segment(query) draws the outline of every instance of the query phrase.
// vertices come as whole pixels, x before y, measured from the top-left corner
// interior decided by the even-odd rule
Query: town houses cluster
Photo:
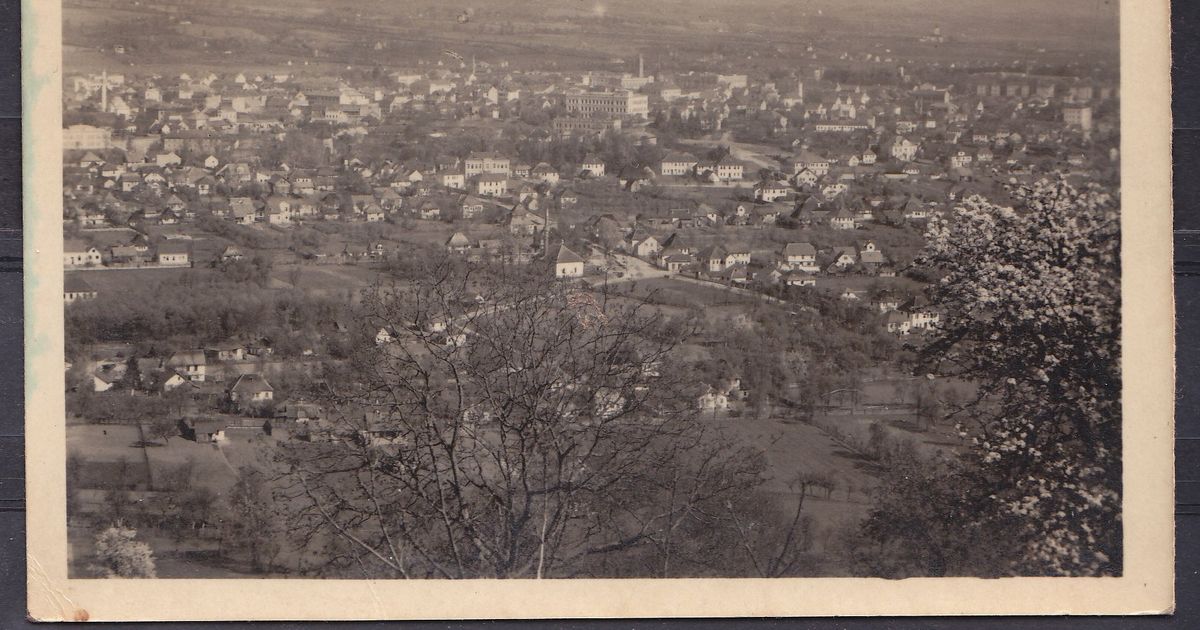
[[[233,268],[264,260],[279,269],[316,265],[377,266],[404,259],[431,244],[471,263],[538,265],[563,282],[597,283],[659,278],[756,295],[782,302],[820,294],[868,314],[882,332],[907,337],[938,326],[940,316],[920,295],[925,279],[912,269],[927,221],[977,194],[1010,205],[1022,188],[1047,177],[1115,185],[1118,177],[1117,81],[1102,68],[1073,68],[893,61],[884,80],[858,80],[847,64],[813,64],[768,74],[727,67],[682,71],[630,59],[626,70],[574,71],[521,68],[502,60],[454,56],[383,71],[335,73],[304,70],[149,73],[104,71],[66,76],[63,195],[65,300],[69,308],[104,297],[105,277]],[[94,391],[107,391],[136,371],[136,387],[155,392],[207,388],[236,410],[277,402],[265,367],[272,350],[259,339],[242,339],[209,348],[180,347],[129,363],[102,359],[92,371]],[[711,409],[737,388],[722,386],[705,394]],[[344,324],[330,321],[329,334],[345,334]],[[212,428],[202,423],[190,429],[209,436]],[[313,362],[321,359],[319,348],[305,349]]]

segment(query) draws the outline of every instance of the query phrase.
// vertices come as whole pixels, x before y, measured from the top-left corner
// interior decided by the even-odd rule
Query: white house
[[[796,270],[814,273],[819,270],[816,260],[817,253],[815,247],[809,243],[805,242],[799,242],[797,243],[788,243],[783,250],[783,265],[789,270]]]
[[[905,335],[910,332],[911,325],[910,320],[908,315],[899,311],[891,311],[886,314],[884,321],[886,332],[897,334]]]
[[[701,411],[709,411],[716,412],[728,410],[729,406],[728,396],[724,393],[718,391],[710,386],[698,399],[698,406]]]
[[[465,174],[461,171],[451,170],[439,172],[439,177],[441,185],[447,188],[458,189],[465,189]]]
[[[906,138],[898,137],[891,141],[889,148],[889,154],[894,158],[900,161],[908,162],[913,160],[916,156],[919,146]]]
[[[830,215],[829,220],[830,226],[835,229],[847,230],[856,228],[856,221],[852,214],[844,208],[840,208]]]
[[[795,174],[792,180],[797,187],[806,187],[815,185],[820,177],[815,172],[806,168]]]
[[[833,265],[841,269],[845,269],[855,265],[858,261],[857,253],[853,247],[846,246],[835,248],[833,255],[834,259]]]
[[[476,184],[477,186],[477,194],[487,196],[502,196],[508,192],[508,180],[506,176],[493,173],[484,173],[478,177]]]
[[[178,166],[182,161],[181,157],[177,154],[173,152],[169,152],[167,153],[160,154],[155,157],[155,164],[160,167],[173,166]]]
[[[631,250],[634,255],[640,258],[649,259],[657,255],[662,249],[661,243],[652,235],[648,235],[643,238],[639,237],[635,238],[631,243]]]
[[[725,155],[712,166],[712,169],[719,179],[727,181],[743,179],[744,173],[744,165],[729,155]]]
[[[913,308],[909,315],[910,328],[923,330],[936,327],[940,321],[940,314],[937,312],[927,307]]]
[[[681,176],[691,173],[697,164],[696,158],[690,154],[674,152],[666,155],[662,160],[660,168],[661,175],[666,176]]]
[[[785,283],[789,286],[814,287],[816,286],[816,277],[808,273],[796,271],[788,273],[785,278]]]
[[[831,166],[830,161],[826,158],[810,151],[805,150],[794,157],[791,163],[792,164],[793,174],[797,174],[806,169],[815,173],[818,177],[826,175],[829,171]]]
[[[605,165],[603,161],[589,156],[584,159],[581,164],[581,172],[586,172],[595,177],[601,177],[605,175]]]
[[[755,198],[766,203],[770,203],[787,196],[790,191],[789,187],[777,181],[772,181],[768,182],[764,181],[756,185],[754,191]]]
[[[229,390],[229,397],[231,401],[243,407],[265,404],[273,400],[273,389],[267,380],[259,374],[250,373],[239,376]]]
[[[822,187],[821,191],[822,195],[827,201],[832,200],[849,189],[848,185],[841,182],[839,182]]]
[[[556,257],[555,266],[555,278],[574,278],[583,277],[585,260],[562,244]]]
[[[76,275],[72,274],[65,277],[64,282],[64,304],[70,304],[77,301],[95,299],[98,293],[91,285]]]
[[[205,355],[203,350],[177,352],[170,356],[165,363],[165,367],[178,373],[190,381],[202,382],[206,380],[207,368]]]
[[[165,266],[189,266],[189,249],[187,245],[182,243],[177,243],[168,241],[161,244],[158,248],[157,256],[159,264]]]
[[[531,177],[540,181],[550,184],[557,184],[560,178],[559,173],[547,163],[540,163],[531,170]]]
[[[100,252],[96,247],[88,245],[86,242],[76,239],[65,239],[64,244],[63,256],[64,258],[64,266],[71,267],[76,267],[97,265],[101,264],[102,256]]]

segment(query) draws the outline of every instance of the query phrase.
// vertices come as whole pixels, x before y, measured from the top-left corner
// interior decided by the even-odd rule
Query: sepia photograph
[[[59,400],[54,518],[67,580],[120,589],[205,582],[236,592],[262,582],[334,584],[537,580],[620,584],[694,582],[803,584],[788,578],[884,578],[883,584],[912,584],[907,578],[985,578],[981,593],[1017,578],[1121,578],[1134,573],[1132,541],[1170,547],[1170,509],[1151,540],[1131,535],[1131,432],[1169,436],[1171,416],[1170,276],[1146,239],[1169,220],[1169,151],[1148,141],[1167,126],[1166,107],[1123,109],[1123,99],[1169,94],[1167,86],[1121,82],[1131,7],[1113,0],[907,0],[571,1],[63,0],[51,12],[55,70],[33,89],[51,122],[33,141],[55,160],[36,214],[61,246],[62,302],[35,304],[62,327],[48,357],[63,380],[34,380],[32,395]],[[1136,375],[1153,376],[1157,406],[1131,403]],[[1134,286],[1148,319],[1121,317]],[[1170,476],[1170,445],[1143,464]],[[1135,150],[1125,146],[1133,123],[1154,129]],[[1154,343],[1130,346],[1130,331],[1151,334]]]

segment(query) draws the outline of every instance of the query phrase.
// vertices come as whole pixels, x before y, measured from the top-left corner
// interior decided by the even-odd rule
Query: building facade
[[[579,92],[567,93],[564,98],[564,104],[567,111],[572,113],[587,114],[605,114],[625,116],[646,116],[649,112],[648,96],[624,90],[609,92]]]

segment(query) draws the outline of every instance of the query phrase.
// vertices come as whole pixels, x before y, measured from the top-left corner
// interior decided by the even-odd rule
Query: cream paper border
[[[24,177],[28,548],[28,611],[35,620],[318,620],[520,618],[793,616],[814,615],[1153,614],[1173,610],[1173,324],[1171,212],[1169,0],[1121,0],[1122,150],[1123,350],[1125,574],[1120,578],[926,578],[894,581],[856,578],[728,579],[381,581],[347,580],[102,580],[68,579],[66,551],[64,352],[62,294],[61,176],[62,68],[60,0],[23,0]]]

